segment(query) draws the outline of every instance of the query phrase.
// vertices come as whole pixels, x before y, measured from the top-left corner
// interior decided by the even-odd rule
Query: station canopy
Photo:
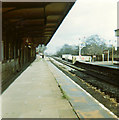
[[[47,45],[48,43],[51,39],[53,35],[56,31],[63,20],[73,5],[74,3],[74,1],[66,2],[65,0],[64,2],[62,1],[57,2],[57,0],[55,0],[48,2],[44,2],[36,0],[23,0],[19,1],[15,0],[3,0],[2,5],[2,15],[3,27],[3,31],[4,33],[4,29],[8,29],[10,27],[8,26],[15,27],[15,28],[21,38],[28,38],[26,37],[32,38],[32,43],[37,46],[36,47],[40,44],[42,44]]]

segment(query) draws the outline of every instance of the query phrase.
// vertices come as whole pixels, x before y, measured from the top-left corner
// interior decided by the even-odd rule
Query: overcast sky
[[[117,29],[117,1],[119,0],[77,0],[73,7],[72,8],[69,12],[56,32],[47,46],[47,48],[46,52],[51,54],[56,52],[59,49],[65,44],[69,44],[78,45],[79,39],[80,38],[81,40],[84,36],[87,37],[94,34],[98,34],[99,35],[108,41],[109,40],[116,40],[115,34],[114,30]]]

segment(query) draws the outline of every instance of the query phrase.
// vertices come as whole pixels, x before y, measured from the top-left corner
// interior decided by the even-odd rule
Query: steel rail
[[[119,69],[110,68],[106,66],[97,65],[91,64],[84,62],[78,62],[78,61],[74,64],[71,63],[60,59],[55,57],[52,57],[59,62],[60,62],[72,68],[81,72],[83,72],[87,74],[97,78],[103,82],[105,82],[115,86],[119,87]]]

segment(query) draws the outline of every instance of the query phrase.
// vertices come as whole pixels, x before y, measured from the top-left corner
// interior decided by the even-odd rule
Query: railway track
[[[62,63],[74,69],[89,75],[94,77],[103,82],[106,82],[116,87],[119,87],[119,70],[118,68],[114,68],[110,67],[112,68],[105,66],[91,64],[84,62],[77,62],[74,64],[73,64],[70,62],[65,61],[58,58],[54,57],[55,61],[56,59],[57,61]]]
[[[110,76],[113,78],[112,74],[113,73],[116,74],[114,70],[112,70],[113,72],[109,75],[110,71],[111,73],[111,69],[109,69],[110,70],[104,72],[100,72],[100,68],[98,71],[98,67],[93,65],[93,70],[92,67],[90,65],[87,67],[83,65],[80,65],[82,67],[78,67],[80,63],[75,62],[77,63],[73,64],[70,62],[65,61],[59,58],[53,57],[53,59],[50,59],[51,62],[63,72],[67,75],[78,84],[88,92],[95,98],[99,101],[105,106],[118,116],[119,116],[118,110],[119,108],[119,88],[117,82],[115,85],[114,81],[115,79],[112,79],[112,81],[110,82],[104,79],[109,79],[110,81]],[[118,72],[117,74],[117,78],[116,80],[118,80]],[[119,70],[117,69],[116,69],[117,71]],[[105,68],[108,69],[107,67]],[[102,75],[103,77],[100,76]],[[96,68],[94,68],[95,66]],[[101,66],[100,67],[101,69]],[[97,72],[96,70],[97,69]]]
[[[119,103],[119,87],[118,80],[119,76],[118,71],[119,69],[114,69],[102,66],[93,65],[93,66],[89,64],[85,63],[81,63],[75,62],[77,63],[73,64],[70,62],[65,61],[59,58],[54,57],[53,59],[54,59],[59,62],[73,69],[73,70],[68,71],[71,72],[71,73],[76,75],[79,79],[81,79],[86,82],[100,90],[100,91],[105,93],[105,94],[110,96],[111,98],[115,98],[118,103]]]

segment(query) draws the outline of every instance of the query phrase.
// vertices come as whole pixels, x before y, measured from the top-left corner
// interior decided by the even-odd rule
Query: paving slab
[[[18,78],[7,88],[1,96],[2,98],[2,118],[77,118],[77,115],[76,115],[67,99],[64,99],[60,89],[57,84],[56,79],[50,70],[46,60],[37,58]]]

